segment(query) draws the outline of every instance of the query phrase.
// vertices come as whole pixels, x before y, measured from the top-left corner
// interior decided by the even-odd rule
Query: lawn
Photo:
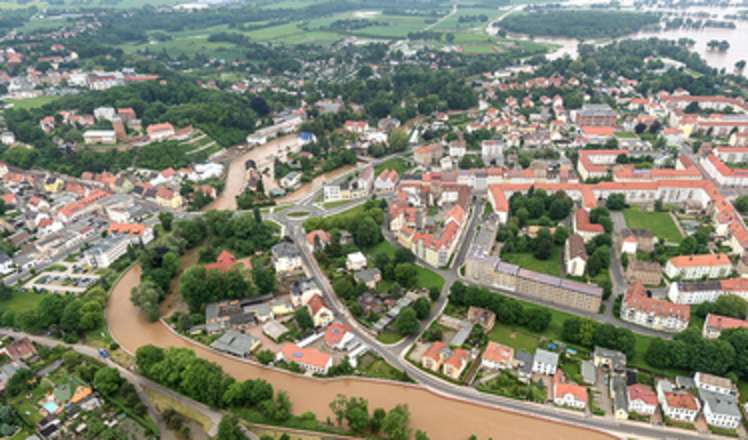
[[[555,244],[550,256],[547,260],[540,260],[534,257],[532,253],[510,253],[502,254],[501,258],[505,261],[519,266],[526,269],[559,277],[561,276],[561,247]]]
[[[650,231],[659,238],[672,243],[680,243],[682,236],[669,212],[643,212],[637,207],[632,207],[624,210],[624,216],[626,224],[629,228],[636,229],[646,229]]]
[[[60,98],[56,96],[41,96],[36,98],[16,99],[8,99],[5,101],[9,104],[13,104],[13,107],[19,109],[30,109],[37,108],[54,101]]]
[[[385,329],[384,331],[380,332],[377,336],[377,340],[385,344],[393,344],[398,342],[403,339],[402,335],[396,332],[389,330]]]
[[[382,359],[372,354],[365,354],[359,361],[358,371],[369,377],[400,381],[406,381],[408,377]]]
[[[23,293],[15,293],[11,299],[6,301],[0,301],[0,308],[3,312],[8,311],[14,312],[16,315],[22,312],[36,308],[43,298],[43,295],[29,292],[25,292]]]
[[[444,280],[441,276],[429,269],[416,264],[417,276],[416,286],[429,289],[434,288],[441,290],[444,284]],[[384,254],[391,258],[394,258],[396,250],[396,246],[385,240],[365,251],[369,261],[373,261],[378,254]],[[385,281],[381,281],[377,287],[377,291],[386,291],[390,284]],[[386,290],[380,290],[380,284],[382,288]]]
[[[399,157],[395,157],[385,161],[381,163],[375,167],[375,174],[377,175],[384,170],[394,170],[401,176],[410,168],[408,162],[403,158]]]

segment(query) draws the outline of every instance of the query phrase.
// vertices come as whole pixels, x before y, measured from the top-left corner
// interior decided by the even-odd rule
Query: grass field
[[[377,175],[384,170],[394,170],[398,172],[398,174],[402,176],[409,168],[408,162],[404,159],[399,157],[395,157],[385,161],[381,163],[375,167],[375,174]]]
[[[624,210],[624,216],[626,223],[629,228],[635,228],[646,229],[650,231],[656,236],[668,242],[676,243],[680,243],[682,237],[669,212],[643,212],[637,207],[632,207]]]
[[[441,290],[444,284],[444,280],[441,276],[427,268],[418,265],[416,266],[417,274],[417,287],[421,287],[429,289],[434,288]],[[386,241],[383,241],[378,244],[367,251],[366,254],[371,263],[377,255],[382,254],[388,255],[390,258],[394,258],[396,249],[394,245]],[[378,287],[378,290],[383,291],[388,291],[389,283],[382,281]]]
[[[12,104],[14,108],[23,109],[28,109],[37,108],[54,101],[60,98],[56,96],[39,96],[41,97],[22,99],[9,99],[5,101],[9,104]]]
[[[34,309],[41,301],[44,295],[27,292],[14,294],[9,301],[0,301],[0,311],[4,312],[9,311],[14,312],[17,316],[17,314],[25,311]]]
[[[508,253],[502,255],[502,260],[530,270],[556,276],[561,276],[561,247],[555,244],[550,257],[546,260],[540,260],[536,258],[530,253]]]

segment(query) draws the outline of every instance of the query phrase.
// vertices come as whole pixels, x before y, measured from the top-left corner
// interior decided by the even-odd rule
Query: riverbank
[[[141,267],[134,264],[112,289],[106,314],[110,332],[124,350],[133,353],[140,347],[149,344],[161,347],[180,347],[192,349],[200,357],[220,365],[226,372],[239,380],[263,378],[277,389],[286,391],[291,399],[295,414],[310,411],[316,414],[318,419],[335,418],[327,405],[339,394],[364,397],[368,400],[370,408],[391,408],[398,404],[407,404],[412,414],[412,427],[426,431],[433,440],[454,440],[464,439],[474,434],[481,438],[511,438],[515,440],[528,440],[542,438],[585,440],[610,439],[609,435],[588,429],[554,422],[531,416],[512,413],[439,395],[420,386],[354,378],[319,379],[297,375],[263,367],[215,353],[175,335],[161,322],[149,323],[129,300],[131,288],[140,284]]]

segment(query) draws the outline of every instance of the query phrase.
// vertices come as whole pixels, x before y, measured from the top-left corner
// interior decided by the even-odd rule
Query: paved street
[[[289,235],[301,249],[305,265],[320,283],[324,294],[335,314],[350,325],[357,337],[368,344],[372,350],[392,365],[408,374],[410,378],[434,392],[445,396],[495,406],[499,408],[524,414],[529,414],[567,423],[592,427],[625,437],[681,439],[696,439],[701,438],[697,433],[631,422],[621,422],[610,418],[594,417],[556,408],[555,407],[510,399],[480,392],[470,387],[456,385],[424,372],[407,361],[404,356],[420,335],[406,338],[394,345],[385,345],[380,342],[368,331],[361,326],[335,294],[327,278],[322,272],[314,257],[305,245],[304,229],[301,225],[304,219],[293,218],[280,213],[270,217],[287,226]],[[431,315],[421,329],[422,332],[443,310],[447,303],[449,288],[459,277],[458,268],[462,265],[481,218],[482,210],[482,198],[477,198],[472,205],[472,211],[468,226],[456,252],[452,266],[448,269],[438,269],[430,267],[419,261],[418,263],[441,275],[446,281],[439,299],[432,309]],[[661,333],[631,325],[612,316],[612,298],[604,315],[589,315],[594,319],[630,329],[636,332],[653,336],[668,336]],[[305,210],[318,215],[330,216],[346,210],[366,200],[361,200],[353,204],[329,210],[321,210],[311,204],[315,195],[310,195],[303,203],[297,206],[294,210]],[[384,228],[383,233],[388,241],[394,241],[392,234]]]

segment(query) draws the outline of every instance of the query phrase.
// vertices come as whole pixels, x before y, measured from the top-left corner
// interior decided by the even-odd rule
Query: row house
[[[637,281],[628,290],[623,300],[621,308],[621,319],[639,325],[657,330],[671,332],[679,332],[687,328],[690,318],[690,307],[686,305],[676,304],[671,303],[665,300],[661,300],[649,297],[642,283]]]
[[[723,278],[730,275],[733,269],[732,263],[728,255],[721,253],[716,254],[690,255],[677,256],[670,258],[667,263],[664,270],[665,274],[671,279],[679,278],[685,280],[694,280],[706,278]]]
[[[710,313],[706,317],[702,331],[702,336],[707,339],[716,339],[720,337],[722,331],[733,329],[748,329],[748,321],[730,317],[722,316]]]
[[[744,278],[730,278],[728,279],[685,282],[681,281],[671,283],[668,290],[668,297],[672,302],[680,304],[700,304],[706,302],[713,302],[723,295],[734,295],[742,298],[748,301],[748,279]]]

